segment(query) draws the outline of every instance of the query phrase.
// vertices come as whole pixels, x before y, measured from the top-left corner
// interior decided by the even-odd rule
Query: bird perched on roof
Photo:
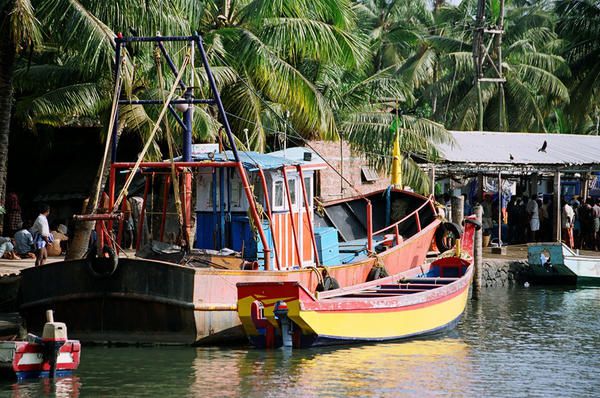
[[[543,143],[542,147],[538,149],[538,152],[544,152],[545,154],[547,146],[547,142],[546,139]]]
[[[511,161],[515,159],[514,158],[513,155],[509,153],[509,157]]]

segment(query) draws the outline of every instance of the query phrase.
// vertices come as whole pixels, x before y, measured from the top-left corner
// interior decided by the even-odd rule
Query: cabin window
[[[291,199],[292,206],[295,206],[297,202],[297,198],[296,197],[297,193],[296,188],[296,179],[294,178],[295,179],[291,179],[287,182],[289,183],[289,188]]]
[[[304,180],[304,184],[308,201],[308,207],[304,202],[304,197],[302,201],[303,203],[305,208],[309,208],[309,210],[312,206],[312,181],[311,177],[305,177]]]
[[[277,210],[281,210],[284,208],[283,191],[284,191],[283,186],[283,181],[279,180],[274,183],[274,209]]]
[[[236,179],[230,179],[231,189],[230,207],[241,207],[242,192],[242,188],[241,181],[240,181]]]
[[[266,205],[264,198],[263,187],[261,182],[257,181],[252,185],[253,189],[253,193],[256,199],[256,201],[265,207]]]

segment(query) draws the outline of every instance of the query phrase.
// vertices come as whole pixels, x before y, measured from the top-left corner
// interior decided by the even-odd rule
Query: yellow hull
[[[430,304],[411,309],[393,309],[388,311],[350,312],[335,312],[301,311],[296,314],[289,313],[289,318],[302,327],[304,334],[313,333],[321,337],[348,340],[382,340],[397,339],[434,332],[444,328],[458,319],[464,311],[468,295],[468,288],[464,288],[458,295],[436,304]]]

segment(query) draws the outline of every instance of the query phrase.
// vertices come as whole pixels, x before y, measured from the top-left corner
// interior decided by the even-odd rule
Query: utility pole
[[[473,38],[473,56],[475,77],[474,82],[476,84],[478,96],[478,130],[483,131],[484,108],[483,105],[483,96],[481,88],[481,83],[494,83],[499,84],[499,116],[500,130],[505,130],[506,128],[504,121],[504,89],[503,85],[506,80],[503,75],[502,64],[502,50],[501,50],[504,20],[504,6],[505,0],[492,0],[499,3],[499,13],[497,21],[492,21],[491,25],[487,23],[485,14],[486,8],[486,0],[478,0],[476,19]],[[489,52],[492,42],[494,45],[494,51],[492,54],[496,59],[491,56]],[[486,76],[486,70],[494,71]],[[490,37],[486,46],[486,37]]]

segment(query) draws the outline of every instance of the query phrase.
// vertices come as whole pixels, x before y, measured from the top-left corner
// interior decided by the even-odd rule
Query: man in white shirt
[[[573,208],[569,204],[569,203],[563,200],[561,219],[562,234],[566,244],[572,249],[574,248],[573,228],[574,218],[575,214]]]
[[[529,223],[531,235],[530,241],[535,243],[536,239],[536,234],[540,227],[539,212],[539,207],[536,200],[533,195],[529,200],[527,204],[526,209],[529,219]]]
[[[46,204],[42,204],[40,207],[40,214],[36,219],[33,226],[30,231],[32,233],[34,242],[36,259],[35,266],[39,266],[44,264],[47,258],[47,254],[46,245],[51,242],[52,238],[49,227],[47,217],[50,213],[50,207]]]

